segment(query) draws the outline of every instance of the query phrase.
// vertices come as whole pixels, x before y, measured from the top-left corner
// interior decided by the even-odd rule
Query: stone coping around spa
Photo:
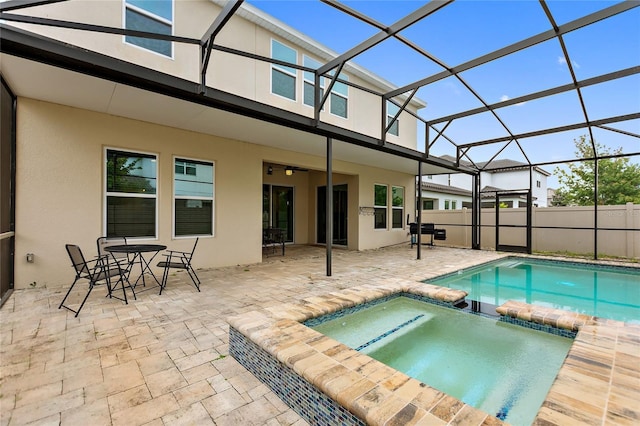
[[[375,360],[302,324],[306,320],[385,297],[402,293],[414,294],[441,302],[453,304],[465,298],[467,292],[421,283],[397,283],[384,286],[360,286],[305,299],[299,303],[270,308],[267,313],[255,311],[228,319],[231,327],[241,333],[358,417],[371,425],[435,424],[502,425],[502,421]]]
[[[447,299],[453,303],[460,295],[448,291],[459,291],[422,283],[398,284],[379,286],[365,285],[306,299],[296,304],[277,306],[261,312],[255,311],[229,319],[230,325],[354,414],[373,425],[435,424],[502,425],[502,421],[364,355],[301,324],[305,320],[397,293],[414,293],[441,300]],[[506,316],[578,330],[572,346],[533,424],[561,425],[577,423],[586,424],[631,424],[640,418],[640,409],[635,402],[640,399],[640,357],[636,351],[640,342],[640,325],[626,323],[512,301],[499,306]]]
[[[616,323],[620,321],[609,320],[603,319],[585,314],[540,306],[518,301],[509,300],[505,303],[495,309],[501,315],[519,319],[525,321],[578,332],[582,326],[589,325],[594,325],[600,322],[605,322],[610,321]]]

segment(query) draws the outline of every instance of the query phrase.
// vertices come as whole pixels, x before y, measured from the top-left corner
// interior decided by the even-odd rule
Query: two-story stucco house
[[[533,167],[531,171],[527,164],[509,159],[498,159],[490,163],[482,162],[476,164],[481,169],[480,180],[482,185],[481,196],[481,207],[495,207],[495,196],[496,192],[516,191],[531,188],[533,204],[536,207],[547,207],[547,178],[551,174],[540,167]],[[461,173],[447,173],[445,174],[423,176],[422,184],[423,210],[453,210],[465,207],[471,208],[472,196],[472,177]],[[518,194],[501,197],[501,204],[505,207],[511,208],[526,207],[527,196]],[[449,160],[454,158],[443,156]]]
[[[74,242],[93,256],[98,236],[125,236],[132,240],[157,242],[175,249],[190,249],[196,236],[200,239],[194,263],[197,268],[261,262],[263,227],[285,228],[287,242],[299,244],[326,244],[327,169],[332,171],[333,203],[332,243],[356,251],[407,242],[406,217],[416,205],[415,177],[420,167],[425,175],[458,170],[451,161],[428,157],[417,150],[416,112],[427,103],[401,96],[390,99],[379,96],[395,88],[387,82],[351,62],[331,63],[339,55],[250,5],[208,0],[115,1],[11,2],[1,3],[6,19],[1,22],[2,129],[3,167],[14,172],[2,198],[6,200],[2,232],[13,257],[3,256],[17,289],[33,284],[52,286],[68,285],[73,276],[63,245]],[[145,32],[160,34],[149,39]]]

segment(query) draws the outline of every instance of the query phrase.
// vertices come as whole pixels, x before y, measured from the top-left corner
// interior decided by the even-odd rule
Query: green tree
[[[598,159],[598,205],[620,205],[629,202],[640,203],[640,165],[631,163],[628,157]],[[554,172],[558,178],[560,186],[554,197],[553,205],[574,205],[585,206],[594,204],[594,183],[595,165],[593,159],[569,164],[567,171],[556,167]],[[586,159],[595,157],[591,141],[584,135],[574,141],[576,148],[575,154],[578,159]],[[596,150],[600,156],[616,155],[622,153],[621,147],[613,151],[596,143]]]

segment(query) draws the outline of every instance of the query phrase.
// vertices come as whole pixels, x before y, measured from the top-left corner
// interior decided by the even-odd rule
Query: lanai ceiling
[[[175,42],[199,44],[204,55],[230,51],[213,37],[224,30],[226,21],[247,10],[272,15],[278,23],[326,46],[333,53],[315,73],[330,78],[346,66],[367,69],[391,83],[391,88],[378,94],[402,107],[409,96],[424,101],[428,106],[418,112],[418,152],[389,144],[383,136],[372,138],[317,123],[213,91],[200,94],[197,81],[190,85],[139,67],[124,66],[102,55],[86,57],[85,53],[45,41],[28,39],[11,25],[16,22],[62,26],[76,30],[105,31],[117,34],[130,34],[127,30],[63,21],[53,22],[31,16],[29,12],[60,0],[11,1],[0,2],[1,17],[0,72],[18,95],[234,138],[290,148],[293,140],[304,140],[296,149],[316,155],[324,155],[324,137],[349,142],[337,145],[334,152],[341,157],[415,173],[415,160],[425,162],[424,174],[445,172],[451,163],[437,158],[446,155],[474,165],[507,158],[533,165],[555,164],[575,160],[573,140],[584,136],[597,143],[596,156],[625,156],[640,162],[640,1],[433,1],[429,2],[409,1],[213,1],[224,8],[207,33],[194,38],[183,34],[168,36]],[[210,128],[210,123],[222,120],[229,124],[224,130]],[[280,125],[264,128],[262,119]],[[231,53],[251,57],[254,53],[235,51]],[[266,62],[271,58],[253,58]]]

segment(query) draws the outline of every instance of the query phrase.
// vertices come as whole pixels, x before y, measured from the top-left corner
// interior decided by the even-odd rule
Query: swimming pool
[[[499,306],[509,300],[513,300],[632,323],[640,323],[640,268],[617,267],[516,257],[509,257],[432,279],[425,280],[425,282],[451,288],[460,289],[468,292],[468,300]]]
[[[570,338],[558,336],[466,313],[459,310],[443,307],[406,297],[398,296],[345,315],[326,320],[315,319],[312,328],[361,352],[466,403],[515,425],[527,425],[532,423],[573,342]],[[543,347],[544,357],[539,356]]]

